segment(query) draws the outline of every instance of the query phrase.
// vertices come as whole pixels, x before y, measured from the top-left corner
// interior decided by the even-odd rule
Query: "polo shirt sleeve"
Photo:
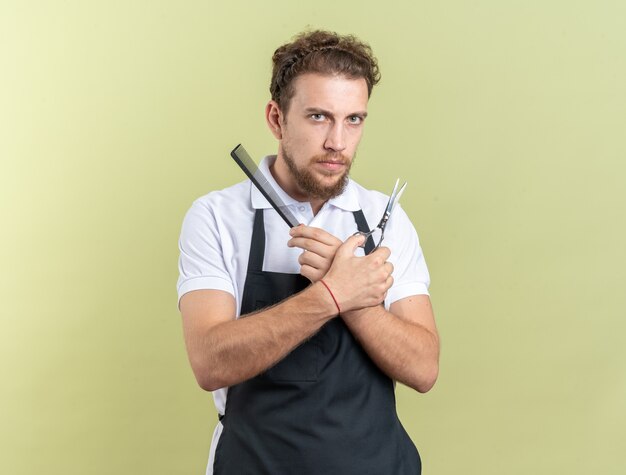
[[[199,199],[194,202],[184,218],[179,243],[180,256],[179,261],[179,276],[177,284],[178,300],[186,293],[191,291],[206,289],[226,291],[234,295],[234,288],[232,279],[226,268],[221,242],[214,212],[208,200]]]
[[[430,284],[430,278],[417,233],[409,218],[401,207],[397,206],[390,220],[383,245],[388,246],[391,251],[390,260],[394,267],[393,275],[394,283],[388,292],[385,302],[386,309],[394,302],[413,295],[429,295],[428,288]]]

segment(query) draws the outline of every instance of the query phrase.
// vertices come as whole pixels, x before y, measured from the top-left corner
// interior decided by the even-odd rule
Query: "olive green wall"
[[[263,109],[268,97],[269,60],[274,48],[307,25],[354,33],[370,42],[379,58],[384,78],[370,101],[370,117],[353,176],[367,186],[387,191],[397,175],[410,181],[402,202],[420,234],[433,279],[431,290],[443,343],[439,383],[425,396],[399,388],[399,412],[423,456],[426,474],[622,474],[624,469],[623,450],[626,438],[625,249],[626,2],[618,1],[322,1],[224,2],[200,1],[0,1],[0,296],[2,300],[0,342],[0,472],[8,474],[203,474],[215,416],[210,397],[196,386],[187,362],[176,304],[177,240],[183,214],[195,197],[243,179],[227,152],[241,140],[256,157],[276,149],[263,121]]]

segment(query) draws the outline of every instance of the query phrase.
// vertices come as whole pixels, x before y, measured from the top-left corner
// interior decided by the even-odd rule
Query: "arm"
[[[313,334],[327,321],[336,316],[336,308],[327,291],[321,284],[316,284],[295,296],[265,310],[236,319],[235,299],[230,293],[217,290],[201,290],[189,292],[182,297],[180,303],[186,347],[191,365],[199,385],[209,391],[239,383],[257,375],[281,359],[301,342]],[[298,318],[284,318],[290,316]]]
[[[420,392],[427,392],[434,384],[438,375],[439,339],[430,300],[427,295],[416,295],[394,302],[388,311],[379,305],[352,311],[342,311],[341,316],[354,335],[374,362],[392,379],[398,380]],[[334,253],[341,244],[340,240],[321,229],[303,226],[291,229],[292,238],[288,244],[306,250],[300,257],[301,274],[315,282],[324,278],[334,259]]]
[[[207,391],[239,383],[257,375],[278,361],[304,340],[316,332],[324,323],[337,315],[336,306],[325,287],[320,283],[316,283],[294,296],[268,309],[235,319],[236,312],[234,298],[227,292],[215,290],[200,290],[187,293],[181,298],[180,307],[187,350],[191,365],[199,385]],[[354,250],[362,241],[362,237],[352,237],[336,251],[334,261],[327,274],[327,283],[333,291],[342,309],[355,310],[365,305],[378,305],[382,300],[391,283],[391,267],[381,255],[362,257],[354,257]],[[354,274],[362,277],[353,279]]]
[[[391,378],[397,380],[418,391],[424,393],[431,389],[438,377],[439,340],[431,304],[428,295],[416,295],[395,301],[387,312],[381,305],[342,313],[341,317],[368,354],[381,370]]]

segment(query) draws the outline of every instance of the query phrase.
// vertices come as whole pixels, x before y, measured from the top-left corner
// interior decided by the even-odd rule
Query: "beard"
[[[311,158],[309,164],[326,161],[331,158],[334,159],[340,158],[342,162],[346,167],[344,172],[334,183],[327,185],[323,184],[308,168],[298,168],[294,161],[287,151],[283,149],[283,158],[293,178],[301,192],[311,198],[318,199],[326,201],[340,195],[344,190],[347,184],[352,161],[343,155],[335,153],[329,153],[322,155],[317,155]],[[332,176],[333,174],[329,172],[326,176]]]

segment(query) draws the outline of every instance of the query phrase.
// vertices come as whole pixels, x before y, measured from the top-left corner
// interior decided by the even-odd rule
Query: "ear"
[[[271,132],[277,140],[282,140],[282,130],[283,116],[281,111],[277,102],[271,99],[266,106],[265,114],[266,122]]]

